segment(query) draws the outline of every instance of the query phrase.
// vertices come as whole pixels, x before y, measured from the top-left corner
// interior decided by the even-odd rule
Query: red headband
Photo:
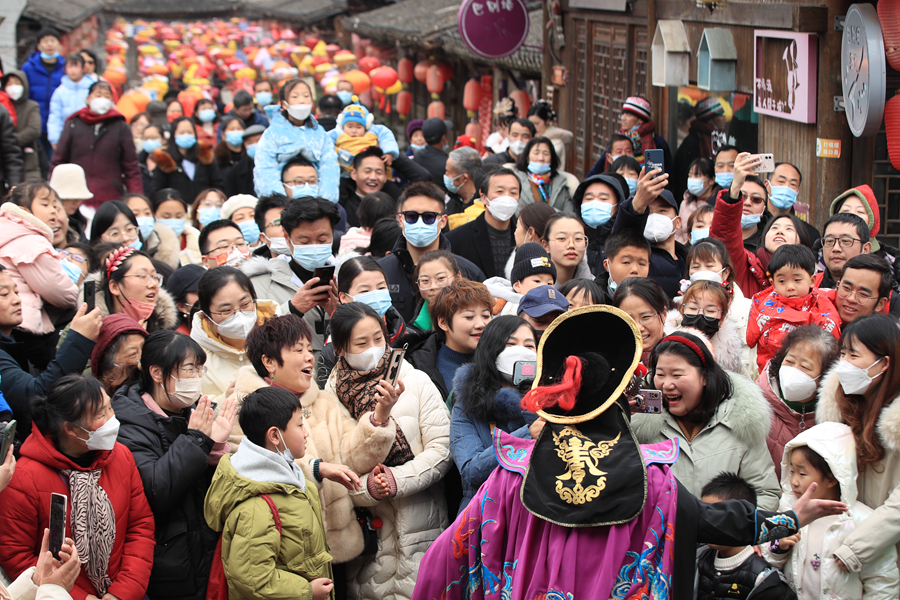
[[[112,272],[116,271],[123,262],[136,251],[133,247],[123,246],[112,252],[106,260],[106,270],[107,278],[109,279]]]
[[[694,342],[684,337],[675,335],[671,335],[667,337],[662,341],[674,341],[679,342],[687,346],[694,351],[705,368],[707,366],[705,358],[703,353],[699,346]]]

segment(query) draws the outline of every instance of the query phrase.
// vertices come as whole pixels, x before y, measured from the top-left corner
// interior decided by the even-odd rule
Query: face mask
[[[287,462],[289,466],[293,464],[295,460],[292,453],[288,448],[285,442],[280,430],[278,430],[279,436],[285,449],[283,451],[276,449],[276,452]]]
[[[293,249],[292,257],[295,262],[308,271],[312,272],[317,268],[323,266],[332,255],[332,244],[309,244],[307,245],[295,245]]]
[[[206,123],[211,122],[215,119],[216,115],[215,110],[211,109],[203,109],[198,112],[198,117],[201,122]]]
[[[721,284],[723,280],[720,274],[724,269],[724,268],[718,272],[704,270],[698,271],[691,275],[690,278],[691,283],[698,281],[709,281]]]
[[[167,115],[167,119],[169,124],[172,124],[174,121],[183,116],[183,114],[175,113],[173,114]]]
[[[417,151],[424,149],[426,146],[427,145],[422,145],[410,144],[410,146],[413,150],[414,152]]]
[[[284,237],[275,237],[270,239],[268,246],[270,251],[273,255],[290,255],[291,252]]]
[[[514,371],[514,366],[516,362],[537,362],[537,356],[535,351],[522,346],[517,345],[505,348],[498,356],[495,364],[497,369],[505,379],[511,383]]]
[[[774,206],[780,210],[786,210],[792,208],[798,197],[798,193],[794,190],[786,186],[772,186],[769,198]]]
[[[682,321],[682,326],[687,327],[691,327],[699,330],[705,334],[708,338],[712,338],[719,331],[720,323],[720,319],[713,318],[700,314],[696,315],[684,315]]]
[[[425,224],[422,218],[419,218],[416,223],[412,224],[404,223],[405,230],[404,235],[407,241],[415,247],[422,248],[429,246],[439,235],[439,231],[438,227],[439,219],[430,225]]]
[[[129,299],[123,297],[121,301],[123,312],[139,322],[145,321],[147,319],[152,315],[156,307],[156,304]]]
[[[136,238],[134,241],[129,244],[129,247],[133,248],[136,250],[141,250],[143,244],[139,238]]]
[[[246,242],[251,245],[259,242],[260,230],[258,225],[254,220],[241,222],[239,225],[242,235]]]
[[[258,144],[253,144],[246,146],[246,150],[247,154],[251,159],[255,158],[257,147]]]
[[[89,105],[91,112],[99,115],[103,115],[107,113],[111,109],[113,105],[112,101],[106,98],[101,97],[99,98],[94,98],[90,101]]]
[[[338,96],[344,106],[349,105],[352,99],[352,93],[345,90],[341,90],[343,91],[338,91],[336,95]]]
[[[189,134],[175,136],[175,141],[177,146],[182,149],[189,149],[193,147],[196,143],[196,136]]]
[[[205,207],[198,210],[197,217],[200,224],[205,227],[212,222],[221,219],[221,209],[218,207]]]
[[[779,382],[783,398],[787,401],[792,402],[801,402],[811,397],[815,392],[817,387],[816,380],[797,368],[782,365],[779,370]]]
[[[373,370],[377,365],[379,361],[385,353],[386,345],[372,347],[361,353],[357,354],[345,353],[344,357],[349,365],[354,370],[364,372]]]
[[[698,229],[691,232],[691,243],[695,244],[709,237],[710,232],[710,228],[706,228]]]
[[[518,207],[518,201],[509,196],[501,196],[490,200],[490,204],[487,208],[491,215],[499,221],[507,221],[514,215]]]
[[[644,238],[653,243],[659,243],[665,241],[673,233],[674,229],[673,220],[659,213],[654,213],[648,217],[643,234]]]
[[[134,138],[134,141],[137,153],[140,153],[143,149],[143,140],[139,138]]]
[[[594,200],[582,203],[581,208],[581,215],[584,222],[591,228],[596,228],[606,224],[611,219],[612,211],[612,205],[606,202],[602,202],[598,200]]]
[[[40,55],[42,60],[49,61],[55,60],[56,59],[60,56],[59,52],[50,53],[50,54],[41,51]]]
[[[24,87],[20,85],[10,85],[6,87],[6,92],[13,101],[19,100],[22,96],[24,92]]]
[[[244,340],[250,332],[256,325],[258,319],[256,310],[254,309],[246,312],[239,311],[234,314],[220,323],[216,324],[217,331],[222,336],[227,338]]]
[[[103,425],[94,431],[89,431],[80,426],[76,425],[81,429],[89,434],[88,440],[82,440],[90,451],[109,451],[114,448],[118,434],[119,428],[119,422],[114,415]]]
[[[158,221],[161,225],[165,226],[174,232],[176,236],[180,237],[183,233],[186,225],[186,219],[159,219]]]
[[[521,155],[525,148],[526,144],[527,143],[520,140],[516,140],[509,143],[508,150],[511,155],[517,156]]]
[[[221,255],[216,258],[217,266],[227,266],[237,268],[249,257],[236,248],[234,248],[229,255],[223,256]]]
[[[838,366],[835,370],[842,388],[845,395],[863,394],[867,391],[873,380],[881,374],[881,372],[872,377],[868,376],[868,370],[883,359],[879,359],[865,369],[856,366],[844,360],[840,361]]]
[[[715,180],[716,184],[723,188],[730,188],[731,185],[734,179],[734,173],[717,173],[715,176]]]
[[[456,179],[460,178],[462,176],[457,176],[457,178],[452,178],[445,173],[443,176],[443,182],[445,187],[449,192],[454,193],[458,193],[460,188],[454,183]]]
[[[151,216],[145,216],[141,217],[137,217],[138,226],[141,234],[144,239],[147,239],[153,231],[155,224],[155,219]]]
[[[298,186],[291,186],[290,188],[292,192],[292,198],[314,197],[318,197],[319,190],[318,185],[314,185],[306,183]]]
[[[758,214],[742,215],[741,220],[741,226],[744,230],[753,228],[756,225],[760,223],[761,219],[761,213],[756,213]]]
[[[610,291],[614,293],[616,290],[618,286],[618,284],[610,277],[608,281],[608,287]]]
[[[372,308],[382,319],[392,304],[390,293],[386,290],[376,290],[359,294],[352,297],[353,301],[366,304]]]
[[[226,143],[231,146],[240,147],[243,142],[243,131],[229,130],[225,134]]]
[[[180,379],[172,376],[176,381],[175,391],[170,394],[166,393],[171,404],[177,408],[182,409],[193,405],[201,396],[201,390],[202,378],[196,378]]]
[[[67,258],[63,258],[60,262],[62,268],[65,274],[77,285],[80,279],[84,275],[81,269]]]
[[[629,190],[629,194],[632,196],[636,195],[638,180],[637,178],[625,178]]]
[[[296,120],[301,121],[305,121],[309,117],[312,108],[312,104],[298,104],[296,105],[291,105],[287,106],[287,111],[290,116]]]
[[[256,94],[256,99],[258,106],[263,107],[268,105],[272,103],[272,94],[269,92],[260,92]]]
[[[147,140],[143,140],[143,145],[142,143],[143,150],[149,154],[162,146],[162,141],[158,139],[149,139]]]
[[[528,170],[532,173],[536,175],[542,175],[546,174],[550,172],[550,163],[542,163],[531,161],[528,165]]]
[[[699,196],[706,190],[707,186],[705,179],[701,178],[688,178],[687,183],[687,188],[690,194],[695,196]]]

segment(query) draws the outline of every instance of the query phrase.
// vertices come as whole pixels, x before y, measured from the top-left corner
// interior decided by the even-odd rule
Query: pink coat
[[[28,332],[39,335],[54,332],[54,327],[44,308],[44,301],[60,309],[74,308],[77,302],[79,290],[76,284],[65,274],[60,263],[62,258],[52,246],[53,233],[48,226],[26,210],[12,203],[4,203],[0,208],[0,261],[16,284],[22,304],[23,321],[20,328]]]
[[[756,382],[773,410],[771,425],[767,438],[767,446],[773,460],[777,477],[781,480],[781,468],[784,448],[786,444],[801,432],[816,425],[815,405],[810,406],[806,414],[802,415],[789,408],[781,399],[779,394],[776,390],[774,378],[770,378],[769,371],[771,362],[766,364]]]

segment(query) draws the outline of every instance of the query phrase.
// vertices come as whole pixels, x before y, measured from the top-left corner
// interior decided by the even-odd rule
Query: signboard
[[[530,24],[528,11],[523,0],[464,0],[460,6],[457,19],[460,35],[466,46],[481,57],[489,59],[498,59],[507,57],[519,50],[528,35]]]
[[[754,110],[758,113],[804,123],[816,123],[817,81],[817,34],[772,30],[754,30]]]
[[[885,51],[881,28],[875,7],[868,4],[853,4],[846,14],[842,41],[841,58],[841,77],[846,116],[851,130],[855,137],[873,136],[879,131],[884,113],[886,81]]]
[[[840,158],[841,152],[841,141],[828,139],[816,138],[816,156],[820,158]]]

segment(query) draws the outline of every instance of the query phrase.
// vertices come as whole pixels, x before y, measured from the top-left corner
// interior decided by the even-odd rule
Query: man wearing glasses
[[[261,197],[256,208],[254,218],[260,230],[261,246],[252,252],[254,256],[260,256],[267,259],[277,256],[290,254],[285,237],[284,231],[281,225],[281,214],[290,201],[287,196],[279,194]]]
[[[239,268],[246,259],[250,257],[251,251],[238,225],[229,219],[220,219],[209,224],[201,231],[199,239],[199,248],[202,254],[203,265],[208,269],[224,266]]]
[[[823,227],[822,248],[826,270],[816,275],[815,286],[822,288],[835,288],[848,261],[857,256],[871,253],[870,231],[865,221],[857,215],[852,213],[837,213],[830,218]]]
[[[835,305],[843,325],[870,314],[885,313],[900,317],[900,299],[893,287],[893,273],[885,258],[875,254],[861,254],[847,260],[835,290],[824,291]]]

